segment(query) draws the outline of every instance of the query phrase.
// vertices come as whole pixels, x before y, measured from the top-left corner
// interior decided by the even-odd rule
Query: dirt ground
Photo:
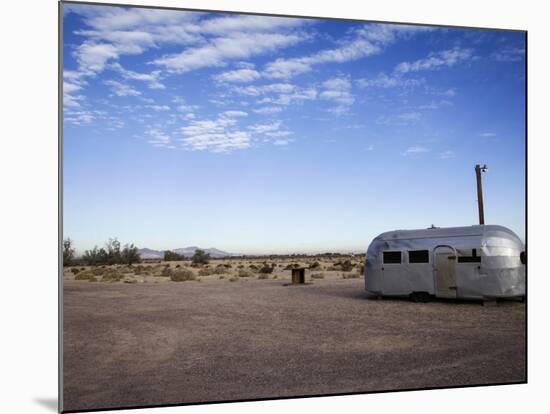
[[[368,300],[361,278],[326,277],[302,286],[286,286],[289,280],[240,278],[232,283],[212,276],[197,281],[153,283],[93,283],[66,278],[64,285],[64,373],[64,410],[73,410],[283,397],[445,386],[519,382],[525,381],[525,305],[517,302],[500,303],[493,307],[484,307],[478,303],[437,301],[429,303],[413,303],[403,300]]]

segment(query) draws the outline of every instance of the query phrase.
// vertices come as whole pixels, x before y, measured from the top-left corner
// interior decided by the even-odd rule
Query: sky
[[[388,230],[473,225],[478,221],[474,165],[487,164],[490,170],[483,175],[486,224],[504,224],[525,240],[525,35],[521,32],[405,25],[106,6],[65,4],[63,23],[63,237],[70,237],[80,253],[113,237],[136,246],[164,250],[193,245],[244,254],[365,251],[373,237]]]

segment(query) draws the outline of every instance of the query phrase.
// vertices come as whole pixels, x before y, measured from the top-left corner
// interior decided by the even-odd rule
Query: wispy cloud
[[[412,146],[408,148],[402,153],[402,155],[407,156],[417,155],[420,154],[425,153],[431,151],[428,148],[420,146]]]
[[[131,86],[117,81],[111,80],[107,80],[103,82],[110,87],[113,93],[118,96],[137,96],[141,95],[141,92]]]
[[[172,137],[168,134],[156,128],[152,128],[145,131],[147,138],[147,142],[157,147],[176,148],[176,147],[172,142]]]
[[[230,60],[243,59],[273,51],[277,49],[290,46],[304,40],[304,36],[296,33],[257,33],[253,36],[245,33],[235,33],[222,37],[214,38],[202,46],[188,48],[179,53],[168,55],[153,61],[154,64],[165,67],[167,69],[179,73],[183,73],[205,67],[216,67],[223,66]]]
[[[116,70],[122,75],[124,79],[129,80],[133,80],[146,82],[150,89],[165,89],[165,87],[160,81],[160,71],[153,71],[149,73],[141,73],[125,69],[119,63],[115,63],[110,66]]]
[[[239,129],[235,118],[221,117],[210,120],[192,120],[187,126],[180,128],[184,138],[180,139],[185,148],[193,150],[206,150],[214,152],[227,152],[238,149],[244,149],[250,147],[251,143],[251,136],[249,132]]]
[[[339,105],[332,109],[332,112],[337,113],[341,113],[346,112],[353,103],[354,103],[355,99],[351,92],[351,82],[349,77],[342,77],[344,76],[330,79],[323,82],[323,89],[319,95],[321,99],[332,101]]]
[[[278,106],[266,106],[256,109],[254,109],[253,112],[260,114],[266,115],[267,114],[272,114],[277,113],[282,111],[282,107]]]
[[[523,60],[525,57],[525,48],[506,48],[493,53],[491,56],[494,60],[501,62],[515,62]]]
[[[395,72],[403,74],[405,73],[429,70],[435,70],[444,67],[450,67],[456,64],[471,58],[473,53],[473,49],[455,47],[447,50],[432,53],[426,58],[410,62],[400,62],[395,68]]]
[[[304,56],[292,58],[279,58],[267,64],[263,73],[265,77],[287,79],[311,71],[315,65],[334,63],[341,63],[358,60],[381,52],[384,47],[392,43],[399,37],[410,37],[412,34],[430,30],[432,28],[398,25],[376,24],[366,24],[354,32],[352,37],[341,42],[338,47],[322,50],[315,53]]]
[[[488,138],[492,137],[496,137],[498,135],[494,132],[481,132],[483,133],[479,133],[480,138],[481,137]]]
[[[274,61],[267,64],[263,75],[269,78],[278,78],[287,79],[297,75],[311,71],[314,65],[330,63],[341,63],[362,58],[379,52],[381,48],[370,41],[362,37],[358,37],[347,44],[337,48],[324,50],[308,56],[296,58],[279,58]]]
[[[222,116],[232,118],[240,117],[244,117],[248,116],[248,113],[243,111],[237,110],[230,110],[222,113]]]
[[[251,82],[260,78],[260,73],[253,69],[247,68],[243,68],[245,69],[240,69],[229,71],[224,72],[214,76],[214,79],[219,82],[238,83],[242,83]]]
[[[281,121],[274,121],[274,122],[267,124],[257,124],[249,126],[249,129],[254,132],[257,133],[263,134],[264,133],[277,131],[281,125]]]
[[[453,151],[449,150],[442,152],[439,154],[439,158],[442,159],[448,159],[453,158],[455,157],[455,153]]]
[[[357,84],[361,87],[393,88],[407,88],[414,87],[418,86],[423,83],[423,80],[415,79],[411,79],[403,78],[400,74],[396,74],[388,75],[384,73],[380,73],[377,77],[369,79],[363,78],[357,80]]]

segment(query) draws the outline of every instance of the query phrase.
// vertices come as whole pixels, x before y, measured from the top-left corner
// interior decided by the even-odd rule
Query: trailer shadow
[[[337,297],[354,300],[363,301],[389,303],[415,303],[410,297],[404,296],[382,296],[374,295],[363,290],[359,289],[308,289],[306,286],[297,288],[305,288],[304,292],[310,294]],[[495,306],[499,307],[510,306],[516,306],[522,304],[521,300],[513,299],[499,299],[495,301],[489,301],[466,299],[438,298],[434,296],[430,296],[426,302],[417,302],[418,305],[440,304],[446,306],[466,305],[475,306]]]

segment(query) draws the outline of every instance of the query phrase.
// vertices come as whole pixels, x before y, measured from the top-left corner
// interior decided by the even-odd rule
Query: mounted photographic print
[[[526,383],[526,32],[520,31],[144,7],[61,2],[60,7],[60,137],[62,217],[60,239],[60,409],[64,412],[519,383]]]

